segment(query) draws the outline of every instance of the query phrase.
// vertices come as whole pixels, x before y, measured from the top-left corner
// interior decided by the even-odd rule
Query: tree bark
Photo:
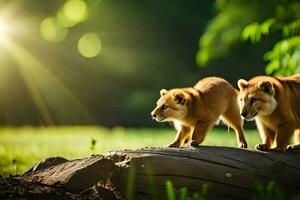
[[[300,151],[282,153],[274,152],[265,152],[225,147],[217,147],[201,146],[197,148],[146,148],[138,150],[111,151],[104,156],[96,155],[86,158],[73,160],[69,161],[61,158],[52,158],[38,164],[22,175],[14,178],[29,183],[37,183],[58,188],[62,188],[67,191],[76,194],[88,194],[89,198],[102,199],[125,199],[128,194],[134,197],[133,199],[152,199],[156,197],[159,199],[164,199],[166,188],[165,184],[167,180],[171,181],[176,189],[183,187],[187,187],[190,194],[201,190],[202,185],[205,184],[209,187],[206,194],[207,199],[251,199],[253,195],[255,184],[273,181],[277,182],[282,190],[290,194],[300,194]]]

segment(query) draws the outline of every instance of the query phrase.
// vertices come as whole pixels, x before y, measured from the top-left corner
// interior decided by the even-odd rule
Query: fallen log
[[[75,195],[70,195],[66,198],[75,199],[85,198],[94,199],[125,199],[127,194],[136,199],[165,199],[166,181],[170,179],[176,189],[183,187],[187,187],[190,193],[196,192],[200,190],[203,184],[207,185],[208,189],[206,195],[207,199],[251,199],[253,195],[255,184],[260,183],[266,183],[270,181],[275,181],[280,187],[285,192],[296,195],[300,193],[300,151],[296,151],[283,153],[273,152],[267,152],[225,147],[216,147],[203,146],[196,148],[146,148],[137,150],[112,151],[103,156],[97,154],[87,158],[72,160],[69,161],[62,158],[52,158],[40,163],[36,165],[21,176],[13,177],[13,179],[20,181],[58,188],[63,191]]]

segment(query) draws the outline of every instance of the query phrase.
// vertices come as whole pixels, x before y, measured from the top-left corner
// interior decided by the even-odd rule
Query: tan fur
[[[290,150],[299,150],[300,148],[300,129],[296,129],[294,133],[294,140],[295,144],[293,145],[289,145],[287,148]]]
[[[239,93],[241,113],[246,120],[250,120],[255,119],[263,144],[256,145],[256,148],[260,150],[266,150],[285,151],[293,133],[295,133],[295,143],[300,144],[300,74],[288,77],[280,77],[258,76],[251,79],[248,82],[242,79],[237,82],[240,89]],[[287,148],[293,149],[300,148],[300,145],[291,145]]]
[[[193,87],[172,89],[168,91],[164,89],[160,91],[161,97],[157,102],[157,106],[151,113],[153,117],[159,122],[166,121],[172,121],[177,129],[178,133],[174,141],[168,147],[179,147],[187,141],[193,146],[197,146],[202,143],[209,129],[213,126],[220,116],[226,124],[235,130],[237,138],[238,146],[245,149],[247,145],[243,132],[243,121],[239,113],[239,109],[237,99],[238,92],[226,81],[223,79],[215,77],[208,77],[201,80]]]

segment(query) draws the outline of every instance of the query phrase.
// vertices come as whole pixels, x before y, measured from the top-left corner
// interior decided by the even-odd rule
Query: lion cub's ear
[[[248,87],[246,86],[248,86],[248,82],[246,80],[242,79],[240,79],[240,81],[239,79],[237,83],[240,90],[241,89]]]
[[[175,101],[180,104],[184,105],[185,101],[186,103],[186,98],[184,94],[181,92],[174,92],[172,96]]]
[[[166,89],[161,89],[160,91],[160,95],[163,96],[168,92]]]
[[[268,81],[263,81],[258,83],[258,88],[263,91],[271,95],[275,94],[274,93],[274,91],[272,83]]]

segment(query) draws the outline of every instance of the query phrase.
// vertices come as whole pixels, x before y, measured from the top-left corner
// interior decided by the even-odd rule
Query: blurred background
[[[2,127],[2,151],[0,145],[0,155],[8,154],[5,148],[15,148],[17,137],[7,139],[18,131],[4,127],[21,127],[25,126],[48,127],[75,125],[87,125],[101,127],[110,131],[123,132],[129,128],[167,128],[166,124],[152,121],[150,114],[159,96],[159,90],[193,85],[204,76],[220,76],[226,79],[236,87],[236,83],[239,78],[248,79],[253,76],[261,74],[278,75],[288,75],[299,72],[300,60],[300,0],[209,0],[205,1],[193,0],[186,1],[178,0],[69,0],[0,0],[0,123]],[[71,129],[66,132],[75,132],[80,129],[84,133],[91,131],[77,127],[76,131]],[[15,161],[16,155],[12,152],[8,162]],[[34,129],[33,132],[40,133],[46,129]],[[175,134],[172,130],[172,136],[165,141],[170,141]],[[151,144],[146,142],[139,145]],[[60,132],[54,128],[53,132]]]
[[[98,124],[106,126],[158,126],[152,122],[149,114],[155,105],[160,89],[187,86],[191,86],[204,76],[213,75],[224,77],[236,86],[237,80],[241,77],[247,78],[264,72],[263,51],[271,48],[274,41],[267,42],[259,47],[241,42],[235,31],[245,24],[240,17],[230,16],[237,13],[229,13],[221,19],[213,18],[221,5],[216,4],[212,1],[204,1],[192,0],[185,2],[178,0],[171,1],[97,0],[82,1],[76,0],[65,1],[59,0],[15,0],[1,2],[1,23],[6,32],[2,33],[0,67],[1,80],[0,87],[0,123],[6,125],[22,125],[26,124],[37,125],[94,124]],[[206,51],[213,51],[208,53],[205,63],[197,62],[197,53],[199,49],[199,39],[203,33],[212,34],[201,37],[209,43]],[[239,15],[244,15],[242,8]],[[219,4],[226,3],[220,0]],[[210,48],[216,48],[215,52]]]

